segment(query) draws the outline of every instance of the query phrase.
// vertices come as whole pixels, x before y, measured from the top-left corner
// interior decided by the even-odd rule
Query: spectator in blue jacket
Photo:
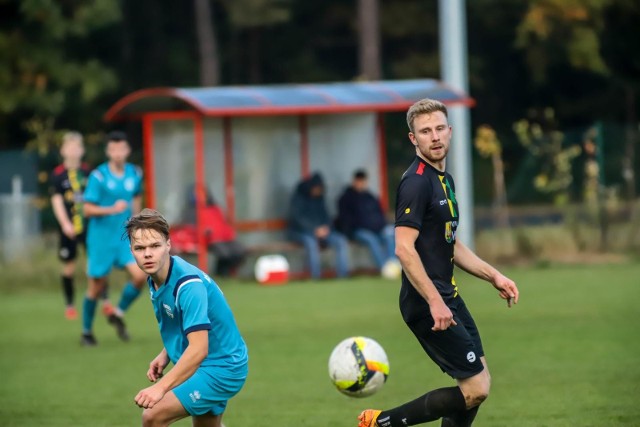
[[[290,240],[301,244],[305,247],[311,278],[321,278],[321,268],[320,249],[327,246],[332,247],[336,254],[336,273],[338,277],[345,277],[349,274],[348,267],[349,262],[348,251],[348,241],[344,235],[332,229],[331,222],[326,206],[324,197],[325,189],[322,177],[318,172],[299,183],[291,199],[288,223],[288,236]]]
[[[338,215],[336,219],[336,228],[348,236],[347,237],[368,247],[376,265],[383,275],[396,276],[399,271],[398,263],[395,253],[395,245],[394,226],[387,221],[379,199],[368,190],[368,177],[365,170],[360,169],[354,173],[351,185],[347,187],[341,196],[338,203]]]

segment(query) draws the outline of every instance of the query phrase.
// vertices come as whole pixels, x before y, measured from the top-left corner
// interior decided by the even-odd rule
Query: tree
[[[504,164],[502,158],[502,146],[494,129],[487,125],[482,125],[477,129],[474,141],[475,147],[483,158],[491,158],[493,170],[494,195],[493,206],[496,222],[499,227],[508,227],[509,223],[509,219],[506,188],[504,176]]]
[[[0,128],[7,134],[0,136],[0,144],[6,143],[17,118],[20,123],[38,117],[45,121],[58,116],[80,104],[89,105],[102,95],[114,89],[118,81],[113,71],[107,67],[83,45],[93,34],[111,25],[120,19],[118,4],[110,0],[59,2],[28,0],[4,5],[0,20],[2,28],[0,35],[0,63],[6,64],[0,68],[0,91],[4,94],[0,98]]]
[[[601,53],[605,62],[610,70],[614,81],[621,93],[625,108],[626,136],[625,149],[622,166],[627,198],[631,203],[636,197],[636,181],[639,174],[636,171],[636,147],[638,143],[638,119],[637,108],[639,100],[640,84],[637,79],[640,74],[640,49],[637,43],[630,43],[629,40],[637,40],[640,35],[640,5],[637,1],[625,0],[615,2],[605,9],[604,16],[606,24],[602,36]]]
[[[194,0],[196,28],[197,28],[200,68],[200,84],[203,86],[215,86],[219,84],[220,80],[220,65],[218,55],[218,45],[215,30],[215,21],[213,18],[209,0]]]
[[[358,0],[357,6],[358,12],[358,40],[359,74],[361,79],[368,80],[380,80],[382,76],[381,67],[381,49],[380,34],[379,11],[379,0]]]
[[[534,112],[531,119],[522,119],[513,124],[513,129],[521,145],[527,149],[533,157],[540,159],[540,170],[533,180],[535,189],[540,192],[552,195],[554,203],[559,206],[566,206],[569,202],[569,188],[573,181],[572,166],[573,160],[581,154],[581,148],[575,144],[564,148],[564,134],[560,131],[553,108],[546,108],[539,112]]]
[[[266,27],[286,22],[289,18],[290,14],[289,6],[290,0],[223,0],[226,9],[232,26],[245,31],[247,36],[247,44],[246,49],[241,49],[240,46],[232,46],[232,49],[245,51],[248,62],[248,79],[250,83],[258,83],[263,80],[260,59],[263,58],[261,43],[261,30]]]
[[[612,0],[530,0],[528,10],[518,26],[517,33],[516,45],[525,51],[527,62],[532,72],[532,76],[536,82],[544,82],[548,77],[550,68],[556,63],[566,62],[576,69],[582,69],[602,74],[608,73],[608,69],[599,51],[600,43],[598,33],[603,23],[601,16],[604,9]]]

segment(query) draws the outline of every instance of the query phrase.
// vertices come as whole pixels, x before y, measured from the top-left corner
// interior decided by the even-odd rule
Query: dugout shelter
[[[327,189],[326,198],[329,209],[334,209],[336,199],[351,179],[353,171],[359,168],[367,170],[372,191],[377,192],[384,206],[388,207],[386,155],[383,124],[383,113],[404,111],[417,100],[428,97],[450,104],[471,105],[473,101],[466,95],[433,78],[411,80],[191,88],[154,88],[138,90],[117,101],[104,115],[107,122],[130,120],[141,121],[142,129],[146,206],[162,211],[170,223],[177,223],[195,184],[196,224],[205,205],[206,192],[210,191],[238,232],[240,241],[250,246],[283,239],[290,196],[299,180],[315,171],[322,172]],[[207,251],[204,233],[198,232],[198,265],[207,272]]]

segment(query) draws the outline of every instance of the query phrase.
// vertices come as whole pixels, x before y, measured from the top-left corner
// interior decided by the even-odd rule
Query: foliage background
[[[139,0],[134,2],[121,0],[0,0],[0,149],[40,149],[43,171],[58,160],[55,151],[57,130],[76,129],[89,137],[89,160],[96,164],[102,155],[99,145],[101,135],[112,127],[125,127],[135,145],[140,143],[139,123],[103,123],[102,114],[118,99],[134,90],[157,86],[184,86],[333,81],[367,79],[370,74],[357,59],[363,45],[380,44],[379,73],[382,79],[440,77],[438,29],[438,0],[328,0],[316,3],[297,0]],[[484,124],[492,126],[501,142],[509,203],[523,204],[554,201],[552,195],[537,191],[528,177],[539,172],[547,159],[532,159],[513,131],[513,123],[522,119],[541,124],[544,129],[563,131],[565,146],[580,145],[587,129],[601,123],[604,135],[602,166],[606,185],[621,187],[618,193],[633,200],[640,173],[628,177],[640,164],[638,152],[638,105],[640,101],[640,46],[628,41],[640,39],[640,3],[633,0],[467,0],[470,93],[477,105],[471,110],[473,130]],[[386,115],[391,195],[407,160],[405,123],[401,114]],[[474,154],[475,203],[488,206],[492,200],[491,163]],[[379,10],[379,30],[361,40],[359,13]],[[570,191],[571,200],[580,200],[584,155],[572,161],[574,179]],[[211,49],[207,50],[197,24],[209,24]],[[212,60],[214,72],[204,73],[200,70],[206,60]],[[547,110],[554,110],[553,122],[544,117]],[[140,161],[139,150],[132,160]]]

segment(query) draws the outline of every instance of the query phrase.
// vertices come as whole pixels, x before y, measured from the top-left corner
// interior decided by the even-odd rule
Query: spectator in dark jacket
[[[315,174],[299,183],[291,199],[288,223],[288,235],[290,240],[302,244],[306,249],[311,278],[319,278],[321,273],[320,247],[325,246],[331,246],[336,252],[336,272],[338,277],[346,277],[348,273],[348,242],[344,235],[332,229],[329,215],[325,204],[323,179],[319,173]]]
[[[399,271],[398,262],[395,256],[395,245],[394,226],[387,222],[379,199],[368,190],[368,178],[365,170],[357,170],[354,174],[351,185],[345,189],[339,200],[338,207],[338,215],[336,219],[336,228],[345,234],[350,239],[366,245],[370,251],[377,267],[384,275],[396,276]]]

